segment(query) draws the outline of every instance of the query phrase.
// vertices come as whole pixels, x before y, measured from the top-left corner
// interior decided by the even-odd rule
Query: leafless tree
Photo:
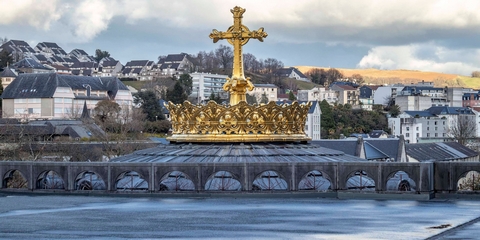
[[[224,70],[231,68],[233,61],[233,51],[231,47],[224,45],[220,45],[215,51],[215,55],[217,59],[218,59]]]
[[[477,128],[474,114],[459,114],[450,127],[447,131],[448,135],[453,138],[459,143],[463,145],[466,145],[467,141],[476,137],[476,130]]]

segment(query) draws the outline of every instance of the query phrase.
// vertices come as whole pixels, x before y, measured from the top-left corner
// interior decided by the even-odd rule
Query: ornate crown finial
[[[246,10],[237,6],[230,10],[234,16],[234,23],[225,33],[214,29],[210,35],[214,42],[225,39],[234,46],[234,56],[232,77],[228,79],[222,88],[230,93],[230,106],[216,104],[213,100],[204,105],[193,105],[187,101],[182,104],[174,104],[170,101],[166,107],[170,112],[173,131],[171,136],[166,138],[172,142],[289,142],[296,141],[305,142],[311,140],[304,132],[305,122],[311,103],[301,104],[295,101],[291,104],[285,104],[279,105],[274,102],[258,105],[247,105],[246,100],[246,91],[254,88],[249,78],[245,78],[243,70],[242,47],[251,38],[261,41],[268,36],[262,27],[257,31],[251,31],[241,23],[242,15]]]

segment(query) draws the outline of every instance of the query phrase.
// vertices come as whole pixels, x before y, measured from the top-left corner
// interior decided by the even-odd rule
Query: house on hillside
[[[30,45],[24,41],[20,40],[9,40],[0,46],[0,52],[5,51],[9,53],[13,58],[13,62],[15,62],[19,61],[24,58],[31,57],[32,55],[36,53],[34,49],[30,47]]]
[[[21,74],[9,85],[4,90],[2,95],[3,105],[2,118],[14,118],[26,120],[37,119],[75,119],[80,117],[85,106],[89,111],[93,110],[99,101],[107,99],[117,102],[125,111],[130,110],[133,101],[131,93],[128,89],[119,79],[111,77],[99,78],[101,77],[90,77],[56,74],[58,73],[52,73],[48,74]]]
[[[95,62],[75,62],[70,68],[73,75],[84,76],[94,76],[99,70],[99,64]]]
[[[154,77],[153,72],[151,72],[152,67],[155,65],[153,61],[145,60],[135,60],[127,62],[122,71],[118,76],[124,78],[133,78],[138,80],[139,81],[149,81],[153,80]]]
[[[198,69],[196,69],[195,61],[191,58],[189,54],[183,53],[179,53],[181,54],[170,54],[168,55],[164,58],[160,59],[158,63],[159,67],[162,71],[162,75],[170,76],[175,75],[180,75],[184,73],[189,73],[194,72]]]
[[[59,46],[55,43],[49,42],[41,42],[40,44],[39,42],[35,48],[36,51],[43,54],[44,55],[49,56],[53,56],[53,55],[61,57],[67,57],[68,54]]]
[[[291,78],[302,81],[306,81],[308,82],[310,81],[307,76],[306,76],[300,71],[297,68],[291,67],[287,68],[282,68],[275,71],[275,76],[282,77]]]
[[[74,58],[81,62],[95,62],[95,59],[91,56],[87,54],[84,50],[80,49],[73,49],[68,55],[72,58]]]
[[[119,61],[115,60],[111,61],[101,61],[99,69],[95,76],[102,77],[115,77],[120,73],[121,73],[123,66]]]

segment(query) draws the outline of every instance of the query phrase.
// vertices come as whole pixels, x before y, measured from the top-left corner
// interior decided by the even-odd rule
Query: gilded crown
[[[166,107],[170,112],[173,131],[171,136],[167,138],[169,141],[176,142],[299,142],[311,141],[311,138],[307,137],[304,130],[307,115],[311,106],[311,102],[300,104],[296,101],[291,104],[277,104],[273,101],[267,104],[256,105],[250,105],[243,101],[233,106],[220,105],[213,101],[209,101],[206,105],[194,105],[187,101],[182,104],[174,104],[170,101]]]

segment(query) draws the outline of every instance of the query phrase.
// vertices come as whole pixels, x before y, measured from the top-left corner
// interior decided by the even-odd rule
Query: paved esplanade
[[[424,239],[435,236],[445,239],[477,239],[480,234],[480,227],[478,222],[468,225],[471,220],[477,221],[480,214],[480,201],[440,201],[436,202],[400,201],[350,200],[303,199],[281,198],[259,199],[243,198],[238,199],[230,198],[199,199],[177,198],[166,199],[158,198],[139,198],[63,196],[36,196],[0,195],[0,239],[129,239],[134,238],[203,239]]]

